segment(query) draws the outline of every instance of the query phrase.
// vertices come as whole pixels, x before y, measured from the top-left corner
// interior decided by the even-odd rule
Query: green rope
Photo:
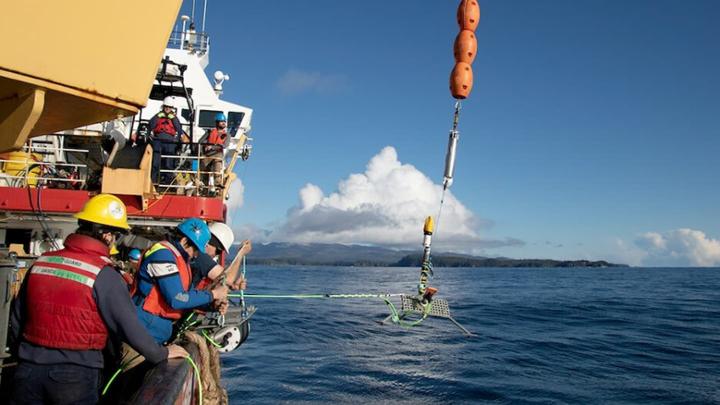
[[[105,386],[101,394],[102,396],[106,395],[106,394],[109,389],[109,388],[118,375],[123,371],[123,368],[121,366],[111,377]]]
[[[200,331],[202,332],[201,333],[208,341],[210,343],[217,348],[221,348],[222,346],[222,345],[216,342],[212,337],[208,336],[208,335],[204,329]]]
[[[190,364],[194,370],[195,375],[198,382],[199,400],[199,404],[202,405],[203,401],[202,382],[200,374],[199,369],[196,364],[190,356],[184,357]],[[105,396],[111,385],[120,373],[124,372],[124,368],[122,365],[111,377],[105,386],[101,394],[103,396]],[[220,347],[216,342],[206,334],[203,329],[202,333],[211,343]],[[139,354],[129,360],[127,364],[131,363],[134,360],[140,356]]]
[[[173,342],[180,338],[185,332],[195,325],[201,321],[197,319],[191,321],[191,319],[198,315],[194,312],[190,312],[180,323],[180,325],[178,328],[174,339],[172,340]]]
[[[246,298],[276,298],[281,299],[285,298],[290,299],[320,299],[333,298],[338,299],[371,298],[378,298],[397,297],[405,294],[393,294],[381,293],[379,294],[288,294],[284,295],[266,294],[228,294],[228,297],[237,298],[242,296]]]
[[[419,325],[426,319],[429,314],[431,306],[430,302],[423,304],[423,309],[422,316],[418,319],[411,322],[405,321],[402,319],[406,316],[412,313],[414,311],[407,310],[400,314],[394,304],[388,299],[384,299],[384,300],[391,312],[392,320],[395,324],[408,328],[413,327]]]
[[[244,297],[244,290],[240,290],[240,295],[241,305],[243,309],[243,315],[246,315],[246,307]],[[244,281],[246,278],[246,256],[243,256],[242,261],[242,277]]]
[[[202,382],[199,370],[196,364],[191,357],[192,356],[188,356],[184,358],[190,363],[193,368],[198,382],[199,400],[199,404],[202,405],[203,403],[203,399]]]
[[[114,373],[106,384],[101,394],[103,396],[106,394],[109,389],[111,385],[119,374],[124,371],[125,367],[125,365],[121,365],[115,373]],[[126,363],[124,364],[129,364],[131,363],[136,359],[142,355],[138,354],[135,356]]]
[[[402,319],[414,311],[405,311],[401,314],[388,298],[402,296],[406,294],[374,293],[344,294],[287,294],[283,295],[267,294],[243,294],[241,291],[241,294],[228,294],[228,297],[259,298],[284,299],[353,299],[380,298],[384,300],[388,307],[391,313],[393,323],[407,328],[416,326],[423,322],[429,314],[431,307],[431,302],[421,304],[423,308],[422,315],[419,319],[409,322]]]

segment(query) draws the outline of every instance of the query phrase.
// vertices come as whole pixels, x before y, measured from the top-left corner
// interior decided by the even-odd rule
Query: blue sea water
[[[232,403],[380,403],[472,403],[481,402],[543,404],[550,403],[652,403],[720,403],[720,269],[658,269],[644,268],[562,269],[487,269],[437,268],[431,284],[439,288],[438,296],[449,300],[452,315],[477,336],[467,337],[448,321],[431,319],[412,329],[376,324],[389,313],[382,300],[304,300],[256,299],[247,301],[257,306],[249,340],[239,349],[223,358],[223,379]],[[259,267],[248,266],[249,293],[317,293],[414,292],[418,277],[418,268]]]

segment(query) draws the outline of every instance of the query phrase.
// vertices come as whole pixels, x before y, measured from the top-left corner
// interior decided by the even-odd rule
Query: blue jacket
[[[140,320],[145,326],[153,338],[160,343],[166,343],[172,335],[173,325],[173,320],[164,318],[150,313],[143,309],[144,299],[150,292],[154,285],[157,285],[165,302],[175,309],[191,309],[205,306],[212,302],[212,294],[207,291],[199,291],[192,288],[187,291],[183,289],[174,254],[165,248],[150,252],[142,260],[138,273],[138,283],[137,290],[133,298]],[[188,264],[189,258],[178,241],[171,241]]]

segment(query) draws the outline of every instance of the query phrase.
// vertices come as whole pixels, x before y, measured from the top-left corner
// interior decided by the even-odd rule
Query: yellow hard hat
[[[110,256],[112,256],[116,255],[120,253],[118,250],[116,245],[114,243],[110,248],[109,252]]]
[[[110,226],[116,228],[131,229],[127,222],[127,213],[125,204],[116,196],[109,194],[98,194],[87,201],[82,210],[74,215],[75,218],[93,223]]]

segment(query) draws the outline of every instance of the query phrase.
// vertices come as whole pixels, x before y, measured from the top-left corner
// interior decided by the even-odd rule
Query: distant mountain
[[[420,250],[396,250],[372,246],[317,243],[307,244],[281,243],[271,243],[267,244],[255,244],[251,253],[247,259],[248,264],[277,265],[320,265],[343,266],[373,266],[414,267],[420,265],[421,255]],[[437,267],[626,267],[626,265],[615,264],[604,261],[571,260],[529,259],[494,258],[451,253],[443,253],[439,252],[432,255],[433,265]]]

